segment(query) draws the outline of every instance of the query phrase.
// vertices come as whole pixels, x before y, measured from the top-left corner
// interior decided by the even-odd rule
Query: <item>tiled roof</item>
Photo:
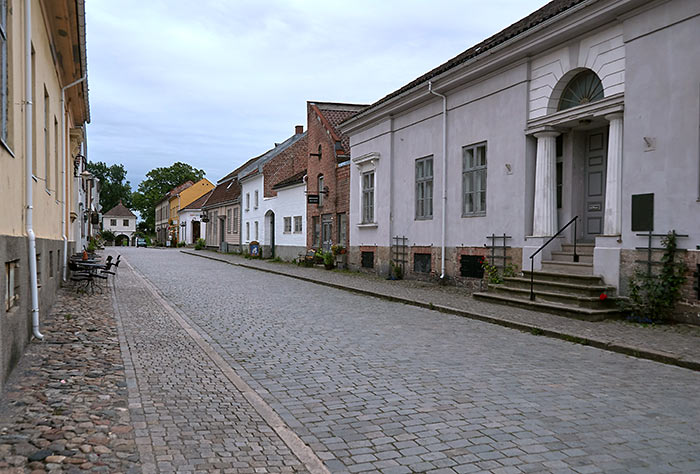
[[[375,102],[357,115],[362,115],[374,109],[385,102],[408,91],[413,88],[465,62],[474,58],[516,36],[586,0],[554,0],[522,19],[465,51],[400,88]]]
[[[129,209],[124,206],[120,200],[118,204],[107,212],[102,215],[108,217],[136,217]]]
[[[260,167],[306,136],[305,132],[303,133],[296,133],[281,143],[276,143],[274,147],[263,154],[251,160],[243,166],[239,168],[239,179],[243,179],[247,177],[255,175],[260,169]]]
[[[303,183],[303,178],[306,174],[307,170],[305,169],[287,178],[280,181],[272,186],[272,189],[280,189],[285,187]]]
[[[211,192],[206,202],[202,205],[202,209],[216,207],[225,203],[231,203],[237,201],[240,197],[240,192],[241,190],[240,185],[237,179],[231,179],[224,182],[220,182]]]
[[[213,190],[212,190],[200,197],[183,208],[179,211],[201,209],[203,204],[205,203],[211,194],[212,194]]]
[[[157,204],[176,195],[182,191],[188,188],[194,184],[191,180],[189,180],[175,187],[166,193],[163,197]]]
[[[340,150],[341,154],[349,154],[349,137],[341,133],[338,129],[338,125],[344,121],[356,115],[368,107],[366,104],[350,104],[338,103],[316,102],[310,102],[313,109],[320,115],[325,127],[329,129],[329,131],[332,135],[334,140],[340,141],[343,150]]]

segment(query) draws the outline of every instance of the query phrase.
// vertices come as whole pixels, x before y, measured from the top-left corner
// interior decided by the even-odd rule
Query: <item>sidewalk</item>
[[[102,294],[80,296],[68,287],[60,290],[51,313],[42,316],[41,329],[45,340],[30,344],[20,362],[11,375],[0,400],[0,473],[78,472],[83,471],[122,473],[140,472],[140,462],[128,408],[125,374],[111,301],[111,287],[107,287]]]
[[[263,260],[246,259],[238,255],[217,253],[210,251],[180,250],[185,254],[216,260],[230,264],[291,277],[319,284],[467,317],[508,327],[588,345],[607,350],[696,370],[700,370],[700,327],[680,324],[672,325],[645,326],[624,321],[612,320],[601,322],[587,322],[518,308],[499,305],[476,300],[465,294],[462,288],[450,286],[439,286],[432,283],[411,280],[391,281],[369,274],[334,270],[328,271],[318,267],[308,268],[286,263],[280,263]]]

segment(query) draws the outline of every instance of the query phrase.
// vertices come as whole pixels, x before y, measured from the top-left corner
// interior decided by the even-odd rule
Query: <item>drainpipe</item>
[[[29,250],[29,264],[33,336],[42,341],[44,337],[39,330],[39,310],[36,255],[36,238],[33,228],[33,202],[32,137],[33,106],[32,87],[31,44],[31,0],[25,0],[25,90],[26,98],[25,105],[26,109],[25,118],[25,148],[26,170],[26,228]]]
[[[83,77],[69,84],[61,89],[61,128],[62,164],[63,162],[62,171],[63,176],[62,191],[62,227],[63,249],[63,265],[62,278],[65,283],[67,279],[68,241],[66,233],[67,190],[66,179],[67,175],[66,152],[66,124],[65,93],[66,90],[86,80],[86,76]]]
[[[444,280],[445,276],[445,253],[446,231],[446,215],[447,193],[446,187],[447,167],[447,101],[446,96],[435,92],[432,87],[432,81],[428,82],[429,92],[443,99],[443,108],[442,112],[443,120],[443,148],[442,193],[442,224],[441,247],[441,270],[440,281]]]

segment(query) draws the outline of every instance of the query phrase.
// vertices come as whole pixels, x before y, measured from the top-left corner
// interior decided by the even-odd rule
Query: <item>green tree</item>
[[[102,212],[106,212],[118,204],[120,200],[126,208],[131,208],[132,204],[132,192],[130,183],[126,178],[127,172],[122,164],[116,164],[109,166],[103,162],[92,162],[87,164],[87,170],[99,179],[101,184],[100,193],[100,204],[102,207]]]
[[[145,223],[145,227],[149,233],[155,233],[155,206],[170,190],[189,180],[196,182],[203,178],[205,174],[204,170],[194,168],[187,163],[178,162],[169,167],[163,167],[154,169],[148,172],[145,179],[138,185],[138,191],[133,193],[133,204],[135,209],[139,211],[141,218]]]

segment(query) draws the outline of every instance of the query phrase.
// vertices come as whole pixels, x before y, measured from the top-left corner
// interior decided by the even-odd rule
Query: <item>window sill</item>
[[[358,223],[357,226],[359,228],[376,228],[378,227],[378,223],[374,222],[376,223]]]
[[[419,221],[428,221],[433,220],[433,216],[428,216],[430,217],[415,217],[414,220]]]
[[[480,213],[464,214],[460,217],[465,218],[480,217],[484,217],[486,216],[486,212],[484,212]]]

